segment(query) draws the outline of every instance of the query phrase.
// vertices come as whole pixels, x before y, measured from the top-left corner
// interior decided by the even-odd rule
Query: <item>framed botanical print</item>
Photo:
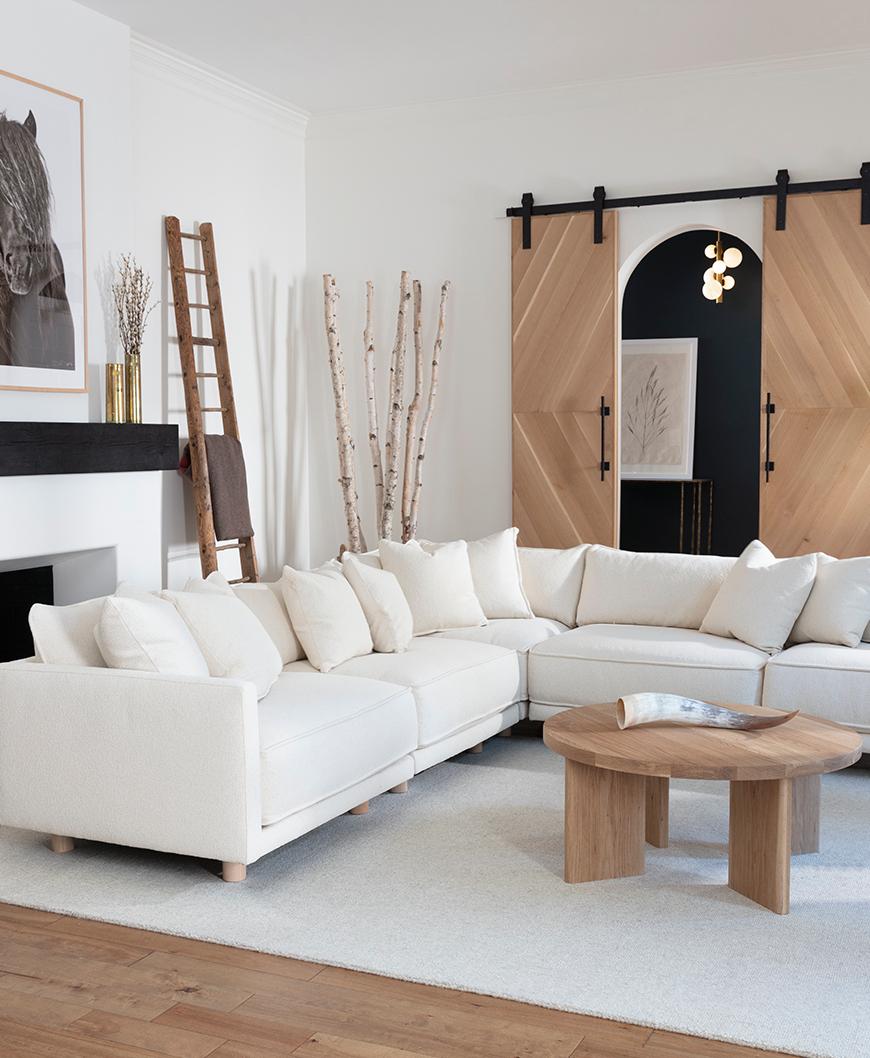
[[[83,101],[77,97],[0,70],[0,388],[83,393],[87,388],[86,274],[83,160]]]
[[[689,480],[693,475],[697,350],[698,338],[623,340],[621,352],[621,474],[622,478]]]

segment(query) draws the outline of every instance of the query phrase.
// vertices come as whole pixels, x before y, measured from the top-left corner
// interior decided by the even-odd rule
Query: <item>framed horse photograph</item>
[[[83,101],[79,97],[0,70],[0,388],[83,393],[87,388],[87,346],[85,224],[83,160]]]

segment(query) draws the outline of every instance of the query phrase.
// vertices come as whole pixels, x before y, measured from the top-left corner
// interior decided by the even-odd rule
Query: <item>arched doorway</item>
[[[687,459],[669,476],[667,469],[669,454],[646,476],[635,452],[631,452],[632,433],[626,426],[637,396],[622,390],[621,411],[620,546],[629,550],[686,551],[735,555],[758,533],[758,491],[761,343],[761,261],[751,246],[736,236],[722,232],[723,246],[740,249],[743,261],[734,271],[735,284],[718,304],[702,296],[702,274],[711,265],[704,248],[716,241],[717,231],[707,229],[684,231],[656,244],[638,261],[625,284],[621,312],[622,365],[642,366],[646,382],[656,356],[643,360],[644,347],[630,343],[659,339],[696,339],[696,364],[690,384],[694,392],[694,422]],[[681,391],[670,399],[665,425],[672,434],[688,413],[689,394]],[[670,394],[653,374],[654,400],[667,401]],[[623,382],[637,387],[636,372],[624,372]]]

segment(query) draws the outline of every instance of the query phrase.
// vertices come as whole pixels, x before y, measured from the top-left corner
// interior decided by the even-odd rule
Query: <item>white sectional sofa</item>
[[[29,660],[0,666],[0,824],[53,834],[58,852],[71,846],[63,837],[90,839],[223,861],[226,880],[241,880],[248,864],[341,813],[364,810],[371,798],[388,791],[404,792],[413,775],[484,742],[527,716],[540,721],[566,707],[613,700],[627,693],[653,690],[728,703],[799,709],[844,723],[863,733],[870,751],[870,641],[853,647],[803,642],[773,654],[732,638],[699,631],[707,610],[736,560],[669,556],[635,556],[596,547],[578,589],[575,619],[594,618],[573,628],[567,624],[564,595],[528,593],[534,618],[489,619],[486,624],[414,637],[407,651],[356,656],[323,674],[307,660],[290,661],[259,702],[253,683],[242,679],[175,675]],[[525,582],[535,578],[529,562],[540,564],[542,551],[519,549]],[[669,612],[686,626],[668,624]]]

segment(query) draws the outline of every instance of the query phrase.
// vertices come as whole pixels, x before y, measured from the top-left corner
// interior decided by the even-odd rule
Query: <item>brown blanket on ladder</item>
[[[214,435],[204,434],[209,477],[212,509],[216,540],[221,541],[253,537],[249,505],[244,457],[240,441],[233,437],[223,434]],[[178,470],[191,478],[191,462],[188,444],[183,451]]]

